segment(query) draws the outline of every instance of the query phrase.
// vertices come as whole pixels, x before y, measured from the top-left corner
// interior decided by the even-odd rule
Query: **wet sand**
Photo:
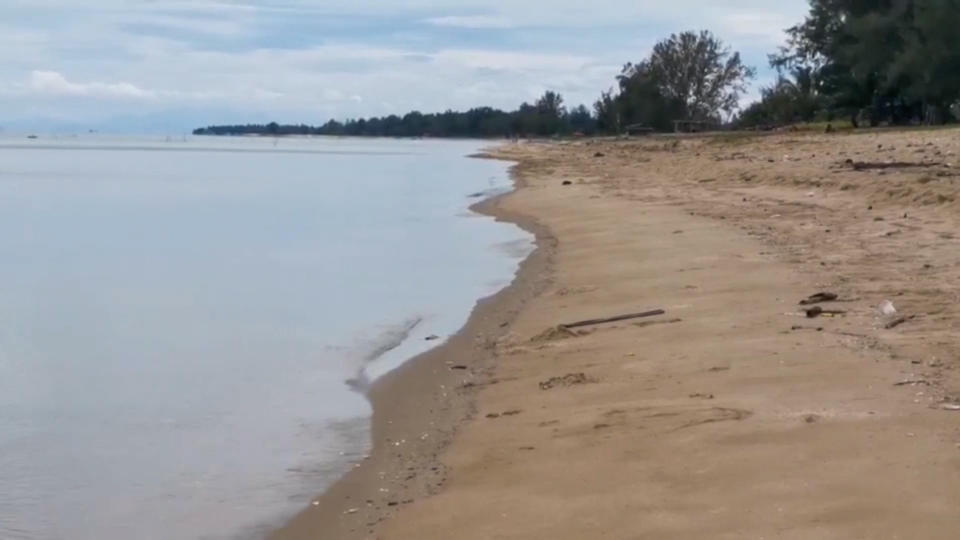
[[[959,131],[935,130],[823,135],[789,134],[504,145],[496,155],[518,161],[519,190],[490,204],[493,214],[538,224],[540,247],[511,288],[480,306],[463,334],[383,382],[375,392],[374,455],[276,538],[954,538],[960,526],[960,383],[958,372],[960,305]],[[663,316],[564,331],[558,323],[664,308]],[[837,315],[808,318],[799,301],[817,292],[835,292],[838,300],[820,304]],[[430,420],[443,435],[410,444]],[[879,308],[887,300],[898,313],[883,315]],[[448,362],[466,366],[467,370],[446,370]]]

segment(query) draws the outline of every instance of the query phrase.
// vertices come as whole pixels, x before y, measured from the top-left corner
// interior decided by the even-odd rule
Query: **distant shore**
[[[374,454],[274,538],[486,539],[491,538],[856,538],[951,538],[960,525],[960,482],[956,482],[960,375],[953,325],[960,319],[957,242],[959,193],[953,183],[960,147],[955,131],[791,134],[756,137],[506,144],[494,154],[516,162],[517,191],[484,204],[483,210],[536,231],[540,248],[525,264],[513,286],[478,307],[466,328],[450,343],[410,364],[375,388]],[[568,329],[557,325],[659,308],[667,312],[661,317]],[[838,295],[810,316],[798,302],[820,291]],[[877,309],[890,300],[897,313]]]

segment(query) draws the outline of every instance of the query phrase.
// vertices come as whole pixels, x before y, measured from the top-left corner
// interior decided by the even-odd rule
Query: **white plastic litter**
[[[879,309],[881,314],[885,316],[892,316],[897,314],[897,310],[893,304],[890,300],[886,300],[880,305]]]

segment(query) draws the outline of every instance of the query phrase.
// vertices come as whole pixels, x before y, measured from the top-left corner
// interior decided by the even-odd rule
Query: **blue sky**
[[[9,130],[105,130],[179,133],[204,124],[265,121],[321,123],[329,119],[488,105],[511,109],[551,88],[562,93],[568,104],[591,103],[603,89],[610,87],[623,62],[641,60],[657,40],[679,30],[710,28],[761,71],[751,93],[772,78],[765,59],[783,40],[783,29],[801,20],[807,9],[805,0],[652,1],[632,0],[3,0],[0,21],[0,125]]]

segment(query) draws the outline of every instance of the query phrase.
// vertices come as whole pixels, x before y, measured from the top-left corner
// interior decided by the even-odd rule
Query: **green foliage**
[[[950,109],[960,98],[960,4],[959,0],[810,0],[811,8],[805,22],[788,29],[788,44],[771,57],[771,65],[781,69],[801,66],[811,70],[818,82],[817,92],[824,97],[823,106],[832,112],[849,114],[854,124],[866,120],[872,125],[880,123],[937,122],[949,120]]]
[[[596,123],[588,110],[582,105],[569,112],[564,108],[562,95],[548,90],[534,105],[524,103],[516,111],[507,112],[487,107],[479,107],[463,112],[448,111],[436,114],[425,114],[415,111],[401,117],[394,115],[341,122],[332,120],[321,126],[267,124],[229,125],[211,126],[194,130],[195,135],[323,135],[346,136],[493,138],[498,137],[569,135],[575,133],[590,135],[596,131]]]
[[[627,64],[618,77],[619,93],[616,99],[617,111],[623,127],[636,124],[640,124],[658,131],[670,131],[674,120],[687,118],[687,105],[679,98],[672,98],[666,95],[655,73],[647,61],[636,65]]]
[[[672,131],[674,120],[720,121],[722,114],[728,114],[736,108],[740,96],[745,90],[747,82],[754,74],[753,69],[743,65],[738,53],[733,52],[708,31],[675,34],[657,44],[649,58],[635,64],[627,63],[617,78],[617,93],[604,92],[594,106],[598,129],[608,133],[619,133],[632,125],[641,125],[657,131]]]
[[[798,67],[792,70],[792,79],[781,75],[773,85],[761,90],[762,100],[752,104],[739,115],[735,123],[736,127],[772,127],[801,122],[811,122],[822,108],[823,98],[818,91],[812,68]]]
[[[948,109],[960,99],[960,10],[960,0],[915,0],[912,4],[912,23],[901,31],[902,45],[893,58],[887,71],[888,83],[902,91],[904,99],[922,102],[937,110],[927,111],[925,121],[935,121],[948,114]]]
[[[614,97],[611,91],[601,92],[601,97],[594,104],[594,112],[597,130],[604,133],[620,133],[622,126],[620,120],[619,105],[618,101],[619,97]]]
[[[746,89],[747,82],[756,72],[742,63],[739,53],[731,51],[723,42],[708,31],[677,33],[655,45],[650,58],[643,66],[650,79],[659,89],[660,93],[668,102],[682,104],[684,120],[710,120],[718,118],[723,113],[731,113],[737,106],[740,96]]]

